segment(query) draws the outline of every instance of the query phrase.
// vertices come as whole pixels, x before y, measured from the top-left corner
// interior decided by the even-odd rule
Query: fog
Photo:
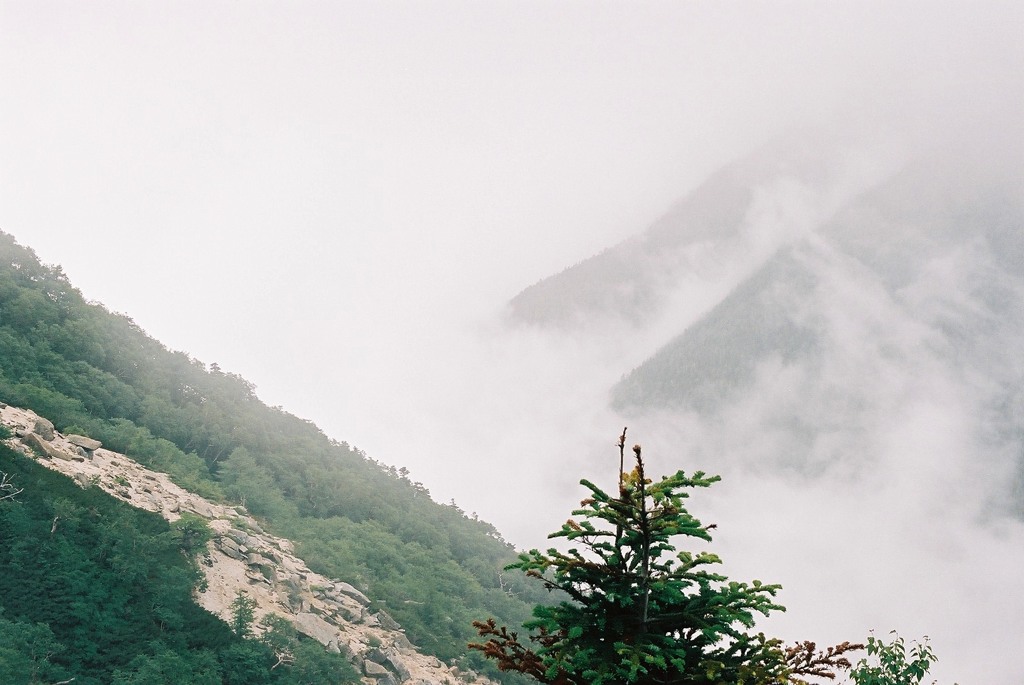
[[[517,547],[542,546],[583,494],[579,478],[615,483],[617,435],[628,424],[630,441],[642,442],[654,473],[702,469],[723,474],[724,482],[691,500],[695,514],[718,525],[715,546],[730,577],[780,582],[788,612],[767,624],[787,638],[836,642],[896,629],[909,638],[932,636],[940,682],[1020,683],[1024,669],[1012,656],[1024,632],[1024,528],[1012,514],[1022,409],[994,410],[996,378],[1022,379],[1021,365],[999,351],[1021,346],[1021,281],[1004,283],[1017,311],[972,361],[952,359],[939,339],[945,321],[988,331],[970,288],[998,277],[993,255],[969,240],[929,259],[898,298],[819,230],[852,201],[937,144],[992,147],[1018,163],[1024,139],[1024,11],[1014,3],[762,2],[141,4],[0,2],[0,228],[63,269],[85,295],[129,316],[164,344],[251,379],[263,400],[303,417],[387,464],[407,467],[436,497],[491,522]],[[511,324],[506,303],[524,288],[643,231],[720,167],[780,141],[803,141],[814,163],[760,183],[740,231],[693,246],[685,275],[666,289],[668,305],[640,326],[603,316],[564,330]],[[707,313],[782,248],[819,284],[812,292],[782,291],[777,304],[814,320],[821,336],[815,364],[759,363],[753,385],[712,413],[677,410],[621,416],[608,407],[611,387],[665,343]]]

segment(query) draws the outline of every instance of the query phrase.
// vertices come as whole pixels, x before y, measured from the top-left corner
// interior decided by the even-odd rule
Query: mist
[[[164,344],[251,379],[263,400],[303,417],[387,464],[406,467],[435,497],[491,522],[518,547],[542,547],[584,494],[578,480],[615,483],[620,429],[643,446],[653,474],[699,469],[723,475],[723,483],[691,500],[694,514],[718,525],[715,545],[729,577],[782,583],[787,612],[765,624],[787,638],[834,642],[897,629],[909,639],[929,634],[940,660],[933,674],[941,682],[1018,683],[1024,670],[1011,656],[1024,630],[1024,592],[1016,581],[1024,562],[1024,534],[1019,515],[1021,398],[1005,388],[1024,374],[1007,350],[1020,349],[1022,280],[1005,279],[996,255],[973,240],[947,240],[894,296],[892,287],[843,249],[831,228],[861,196],[889,182],[920,156],[955,147],[993,152],[963,176],[966,189],[990,176],[1013,178],[1024,152],[1024,10],[1012,3],[368,3],[169,6],[0,2],[0,228],[63,269],[84,294],[128,315]],[[818,331],[813,362],[758,361],[751,384],[710,411],[681,407],[629,412],[611,409],[612,388],[672,338],[700,321],[781,252],[817,285],[810,291],[783,287],[771,302]],[[511,322],[507,303],[526,287],[637,236],[724,166],[751,155],[766,160],[738,228],[690,244],[658,311],[640,319],[590,312],[567,328]],[[995,281],[1010,303],[999,327],[971,292]],[[950,321],[980,341],[958,357],[942,341]],[[885,226],[863,240],[887,243]]]

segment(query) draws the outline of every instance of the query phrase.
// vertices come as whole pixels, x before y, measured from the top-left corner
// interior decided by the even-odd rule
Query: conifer
[[[564,598],[558,604],[535,606],[533,619],[524,626],[531,632],[528,644],[493,620],[473,623],[486,642],[469,645],[495,661],[501,670],[521,672],[540,682],[557,685],[648,684],[709,684],[762,685],[802,682],[801,675],[833,678],[836,668],[850,668],[843,654],[861,646],[845,643],[819,653],[811,642],[784,649],[780,641],[754,631],[755,616],[785,609],[774,600],[781,586],[760,581],[736,582],[711,569],[721,561],[714,553],[676,548],[680,538],[710,542],[713,525],[704,525],[683,506],[690,489],[708,487],[721,479],[699,471],[687,476],[683,470],[654,482],[646,477],[641,447],[634,446],[635,468],[623,473],[626,429],[619,438],[620,474],[617,496],[612,497],[587,479],[580,482],[591,494],[551,538],[565,538],[569,549],[525,552],[508,568],[518,568]]]

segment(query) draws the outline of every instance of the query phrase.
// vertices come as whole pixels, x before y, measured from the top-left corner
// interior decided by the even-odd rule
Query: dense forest
[[[409,479],[407,470],[384,466],[348,444],[327,438],[315,425],[259,401],[253,385],[241,377],[167,348],[140,329],[131,319],[85,299],[58,267],[42,264],[32,250],[18,244],[11,235],[0,233],[0,400],[31,409],[50,419],[61,432],[87,434],[148,467],[168,473],[176,482],[210,499],[242,504],[275,533],[292,539],[313,570],[357,584],[401,623],[416,646],[443,659],[494,672],[478,654],[466,654],[473,619],[489,615],[516,626],[524,621],[533,605],[544,600],[543,588],[517,587],[515,594],[502,586],[499,572],[516,554],[492,525],[468,516],[455,505],[439,505],[422,485]],[[49,619],[23,613],[8,605],[0,629],[14,621],[49,624]],[[69,496],[69,506],[89,509]],[[23,496],[36,497],[29,487]]]

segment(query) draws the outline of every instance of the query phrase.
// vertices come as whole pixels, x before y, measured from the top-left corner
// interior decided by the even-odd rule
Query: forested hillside
[[[247,380],[166,348],[145,334],[130,319],[84,299],[58,268],[41,264],[32,251],[0,233],[0,400],[46,415],[61,432],[90,435],[147,466],[170,474],[176,482],[211,499],[240,503],[277,533],[293,539],[312,569],[360,586],[399,621],[415,644],[445,660],[467,658],[479,666],[479,656],[464,657],[473,619],[491,614],[518,626],[543,594],[540,588],[517,588],[513,594],[501,585],[499,572],[515,553],[491,525],[470,517],[454,505],[436,504],[423,486],[410,480],[405,470],[381,465],[348,444],[329,439],[314,424],[262,403]]]
[[[87,685],[152,685],[171,682],[193,685],[314,685],[310,673],[330,674],[332,683],[358,683],[358,674],[341,655],[330,654],[309,640],[293,651],[296,658],[287,668],[272,669],[276,656],[266,643],[246,639],[193,601],[193,591],[202,577],[197,560],[180,552],[195,552],[184,524],[169,525],[161,516],[134,508],[94,488],[85,488],[0,444],[0,471],[12,487],[0,495],[14,495],[0,502],[0,643],[0,681],[8,685],[71,682]]]
[[[625,376],[613,391],[614,405],[629,413],[669,407],[707,411],[725,404],[754,385],[758,369],[767,365],[823,367],[850,325],[828,310],[831,305],[849,313],[846,317],[865,315],[862,345],[877,341],[879,356],[909,362],[932,355],[939,364],[989,378],[993,417],[998,425],[1010,426],[1020,420],[1013,408],[1020,404],[1019,373],[1013,348],[1024,332],[1020,295],[1024,288],[1024,214],[1019,176],[1020,162],[950,151],[922,156],[880,185],[857,197],[814,231],[784,246],[710,311],[655,352],[649,359]],[[915,339],[896,339],[894,325],[880,325],[886,318],[916,328]],[[859,283],[858,304],[839,286],[843,279]]]

